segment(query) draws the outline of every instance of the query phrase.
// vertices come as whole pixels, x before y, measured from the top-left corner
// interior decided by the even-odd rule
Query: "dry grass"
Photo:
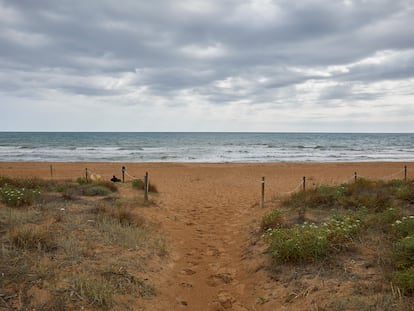
[[[146,267],[149,260],[166,255],[165,239],[140,215],[139,210],[142,206],[136,202],[130,204],[118,199],[112,194],[118,189],[111,183],[75,184],[71,182],[52,182],[35,179],[27,181],[20,179],[0,178],[0,182],[17,187],[27,186],[38,187],[49,199],[36,202],[27,206],[11,207],[0,206],[0,286],[4,303],[0,302],[1,307],[7,305],[11,309],[62,310],[79,310],[86,306],[90,309],[110,309],[116,306],[120,297],[152,297],[155,293],[155,289],[139,275],[147,275]],[[33,287],[47,292],[43,300],[33,299]],[[60,195],[55,195],[57,189],[68,196],[75,200],[66,200]],[[87,193],[100,196],[96,198],[83,197]],[[114,269],[114,263],[122,265]]]
[[[53,236],[46,226],[35,225],[29,224],[25,224],[20,226],[16,226],[10,229],[8,236],[11,245],[21,249],[32,250],[42,250],[47,251],[55,248],[55,244]]]

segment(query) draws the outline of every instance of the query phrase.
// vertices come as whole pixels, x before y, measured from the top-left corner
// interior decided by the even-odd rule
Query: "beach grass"
[[[0,177],[0,193],[3,206],[0,206],[0,265],[0,285],[2,297],[8,297],[6,303],[10,308],[41,309],[50,306],[56,309],[81,309],[86,306],[93,309],[111,309],[121,297],[151,297],[157,292],[146,276],[147,263],[157,257],[161,258],[166,256],[165,241],[157,229],[140,214],[141,205],[136,202],[128,204],[116,195],[119,187],[109,182],[75,183],[70,181],[55,181],[38,179],[8,178]],[[30,299],[33,290],[48,292],[42,301]],[[34,196],[31,191],[36,191]]]

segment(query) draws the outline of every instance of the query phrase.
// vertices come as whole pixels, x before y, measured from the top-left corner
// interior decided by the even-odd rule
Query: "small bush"
[[[414,235],[414,216],[411,216],[407,217],[403,217],[399,220],[397,220],[392,224],[393,230],[396,236],[399,237],[405,237],[410,235]]]
[[[54,242],[50,233],[44,226],[26,225],[16,227],[12,228],[9,233],[9,237],[11,244],[19,248],[26,249],[51,250],[50,249],[54,248]]]
[[[352,238],[358,231],[360,227],[360,220],[354,219],[349,217],[342,219],[332,219],[329,221],[318,225],[306,222],[302,225],[296,225],[290,228],[268,229],[263,238],[270,244],[270,248],[273,259],[277,262],[313,262],[325,257],[331,253],[345,248],[352,242]]]
[[[396,245],[396,248],[393,255],[394,259],[394,266],[398,269],[411,268],[414,264],[414,236],[407,236],[399,241]]]
[[[147,238],[147,233],[145,228],[133,226],[126,226],[121,223],[119,219],[114,218],[109,215],[98,215],[96,225],[98,229],[102,235],[103,241],[109,244],[115,244],[127,248],[131,249],[135,249],[144,244]]]
[[[86,179],[87,178],[82,177],[78,177],[76,180],[76,182],[80,185],[84,185],[88,183]]]
[[[0,187],[7,186],[12,186],[17,188],[36,189],[52,189],[56,187],[57,183],[57,182],[51,180],[41,179],[36,177],[28,178],[12,178],[8,177],[0,176]]]
[[[414,267],[413,267],[406,270],[396,272],[394,275],[394,281],[397,286],[398,286],[404,295],[412,295],[414,292]]]
[[[108,205],[104,202],[102,201],[97,201],[93,207],[90,211],[91,213],[96,215],[107,214],[109,209]]]
[[[107,281],[113,286],[117,293],[126,294],[133,294],[134,296],[149,297],[155,295],[155,288],[147,283],[141,279],[129,273],[125,270],[121,268],[116,270],[113,266],[101,273],[102,277]]]
[[[107,187],[99,185],[91,184],[83,188],[83,194],[87,196],[105,196],[110,194],[112,192]]]
[[[319,232],[312,227],[304,227],[297,226],[287,229],[278,229],[270,230],[266,233],[269,240],[270,238],[270,244],[271,254],[274,260],[278,262],[312,262],[326,256],[329,250],[327,236],[325,235],[320,235]]]
[[[138,189],[144,189],[144,182],[140,179],[134,179],[132,182],[132,187]]]
[[[394,188],[394,194],[396,197],[397,198],[401,200],[411,202],[409,203],[414,203],[414,188],[413,183],[404,183],[400,184]]]
[[[260,226],[262,230],[273,229],[277,228],[281,226],[283,222],[283,219],[281,211],[277,209],[273,209],[271,212],[263,216],[261,222]]]
[[[144,182],[140,179],[134,179],[132,182],[132,187],[137,189],[144,190],[144,186],[145,186]],[[148,191],[154,193],[158,193],[157,187],[153,184],[149,183],[148,187]]]
[[[397,220],[401,218],[401,213],[398,209],[394,208],[389,208],[379,213],[369,213],[365,208],[364,213],[359,213],[360,215],[365,214],[361,218],[364,226],[369,228],[373,228],[378,229],[382,231],[387,232],[392,228],[392,224]]]
[[[118,220],[121,225],[126,226],[134,226],[139,227],[144,225],[144,218],[138,216],[133,214],[129,209],[125,208],[115,208],[117,209],[111,211],[111,216]]]
[[[117,192],[118,190],[118,189],[115,183],[114,183],[110,181],[99,181],[95,182],[95,184],[106,188],[110,190],[112,192]]]
[[[114,302],[113,298],[114,290],[112,284],[108,281],[102,278],[92,278],[84,274],[80,274],[73,277],[73,287],[78,294],[92,305],[103,308],[108,309],[112,307]]]
[[[39,190],[24,188],[19,188],[9,185],[7,185],[0,188],[0,198],[3,203],[9,206],[14,207],[18,207],[33,204],[40,196],[40,192]]]

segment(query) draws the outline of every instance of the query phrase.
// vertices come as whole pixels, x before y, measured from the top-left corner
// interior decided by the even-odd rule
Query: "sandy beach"
[[[162,270],[150,276],[160,292],[156,299],[145,301],[143,310],[274,310],[276,306],[280,306],[280,310],[290,310],[283,301],[276,298],[277,294],[284,296],[283,290],[275,286],[275,281],[269,278],[266,271],[260,269],[266,257],[262,255],[249,253],[249,246],[253,242],[251,233],[264,213],[274,206],[270,203],[262,210],[259,205],[260,197],[261,177],[265,177],[265,196],[267,201],[299,188],[305,175],[308,188],[323,184],[334,184],[353,180],[355,173],[366,178],[379,179],[404,178],[404,165],[407,165],[408,179],[412,175],[412,163],[292,163],[204,164],[172,163],[32,163],[2,162],[0,166],[0,176],[35,177],[59,179],[74,179],[85,176],[85,169],[108,180],[114,175],[120,178],[122,165],[127,168],[126,182],[133,177],[142,178],[147,171],[153,184],[157,186],[159,193],[155,199],[158,207],[149,209],[144,213],[154,222],[159,224],[166,233],[169,252],[168,262]],[[320,286],[317,297],[310,295],[314,299],[322,299],[324,295],[330,295],[330,284]],[[311,297],[304,299],[292,309],[307,310]],[[275,297],[271,302],[262,305],[257,303],[258,297],[270,296]]]
[[[349,162],[335,163],[198,163],[134,163],[96,162],[0,162],[0,175],[15,177],[37,177],[49,179],[74,179],[85,176],[86,167],[89,173],[100,175],[103,180],[108,180],[114,175],[122,177],[122,166],[126,167],[125,181],[130,181],[133,177],[142,178],[147,171],[163,192],[164,188],[167,193],[172,185],[177,187],[188,179],[203,179],[207,188],[209,182],[214,183],[220,182],[223,178],[242,192],[247,188],[252,189],[255,184],[259,184],[261,177],[266,177],[267,188],[274,192],[290,191],[302,181],[303,176],[306,176],[311,185],[329,184],[349,181],[353,179],[355,171],[359,177],[378,179],[402,178],[404,174],[404,166],[407,166],[407,176],[410,177],[410,163],[394,162],[365,162],[353,163]],[[186,186],[191,191],[191,182]]]

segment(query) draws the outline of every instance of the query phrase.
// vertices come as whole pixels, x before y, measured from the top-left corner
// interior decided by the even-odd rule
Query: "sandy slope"
[[[229,164],[127,163],[128,175],[143,176],[145,171],[149,172],[151,180],[156,184],[160,192],[159,196],[155,199],[159,207],[149,209],[147,213],[155,222],[160,223],[167,236],[170,253],[167,266],[158,273],[153,275],[153,280],[159,291],[157,298],[145,302],[145,310],[290,310],[290,305],[277,297],[278,289],[263,267],[268,257],[259,253],[252,253],[251,246],[255,239],[252,233],[256,228],[261,215],[270,208],[261,209],[258,204],[260,197],[260,178],[266,176],[266,201],[284,192],[297,188],[301,183],[303,176],[307,176],[308,186],[346,181],[352,178],[355,171],[361,176],[377,178],[400,172],[396,177],[402,177],[403,163],[341,163],[319,164],[315,163]],[[83,175],[85,167],[108,179],[115,173],[119,178],[121,163],[53,163],[53,178],[75,178]],[[50,163],[0,163],[0,175],[50,177]],[[263,297],[273,297],[261,305]]]

